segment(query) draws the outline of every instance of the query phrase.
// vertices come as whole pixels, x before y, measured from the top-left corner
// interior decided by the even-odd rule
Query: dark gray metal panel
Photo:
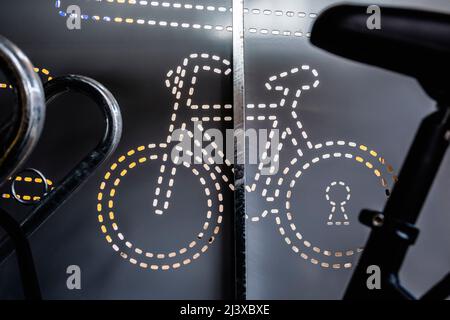
[[[225,28],[231,26],[230,1],[216,2],[214,11],[208,10],[209,1],[195,1],[194,6],[203,4],[203,8],[182,8],[148,5],[62,0],[60,9],[55,7],[55,1],[3,1],[0,6],[1,33],[23,49],[37,67],[48,69],[53,76],[71,73],[87,75],[101,82],[112,91],[121,105],[124,122],[123,138],[116,153],[62,209],[31,238],[44,298],[48,299],[171,298],[210,299],[229,298],[233,296],[231,279],[232,249],[229,220],[233,207],[232,194],[227,185],[218,181],[224,198],[219,200],[215,182],[201,165],[177,168],[168,209],[163,215],[156,214],[153,205],[164,153],[170,152],[169,147],[164,147],[172,123],[176,127],[185,122],[189,127],[192,116],[227,116],[227,110],[196,112],[187,107],[187,98],[200,105],[232,104],[232,85],[231,72],[220,76],[212,71],[199,72],[194,96],[182,91],[179,98],[172,94],[173,85],[165,86],[170,69],[176,74],[178,65],[186,69],[186,82],[190,83],[196,65],[224,69],[231,69],[232,33]],[[67,95],[50,107],[42,139],[27,166],[37,167],[56,183],[95,144],[102,129],[100,118],[89,101],[77,95]],[[1,297],[16,298],[21,296],[13,258],[1,266]],[[69,31],[66,27],[66,19],[58,14],[58,10],[66,8],[70,4],[78,4],[89,18],[82,22],[81,30]],[[82,272],[82,291],[69,291],[66,287],[66,267],[73,264],[80,265]],[[110,191],[114,181],[108,180],[101,201],[98,196],[107,171],[121,179],[120,185],[115,187],[114,208],[109,208]],[[14,211],[18,218],[25,216],[26,208],[20,208],[5,198],[0,205]],[[120,248],[118,253],[102,232],[101,225],[105,225],[113,242]],[[19,189],[40,193],[39,189],[18,183]],[[166,164],[165,183],[170,180],[170,163]],[[102,204],[103,223],[99,223],[98,203]],[[176,102],[181,106],[174,120],[173,109]],[[224,123],[218,129],[232,128],[232,123]],[[119,168],[113,173],[110,168],[115,162]],[[129,170],[124,177],[119,174],[123,169]],[[96,22],[92,15],[98,15],[103,18]],[[146,24],[139,24],[137,18],[145,19]],[[105,16],[111,17],[111,22],[102,21]],[[114,221],[110,220],[110,211],[114,211]],[[122,17],[124,22],[115,22],[116,17]],[[226,12],[219,11],[219,6],[227,8]],[[143,156],[147,159],[145,163],[138,162]],[[115,221],[120,235],[114,232]],[[126,21],[127,17],[133,18],[133,24]],[[198,168],[198,176],[192,171],[194,167]],[[183,6],[191,1],[180,1]],[[189,59],[189,65],[184,65],[185,59]],[[1,90],[0,95],[9,93]],[[130,167],[136,161],[137,167]]]
[[[270,177],[271,181],[267,183],[266,177],[260,178],[254,191],[247,194],[248,215],[256,221],[247,220],[248,249],[247,254],[248,278],[248,297],[252,299],[341,299],[359,252],[365,241],[369,231],[356,220],[361,208],[381,209],[386,199],[383,177],[388,189],[392,187],[393,177],[400,167],[421,119],[433,109],[433,103],[414,80],[336,57],[312,47],[308,40],[308,33],[317,14],[326,7],[339,1],[275,1],[247,1],[245,6],[254,11],[246,16],[245,25],[265,26],[270,36],[255,31],[246,37],[246,102],[253,105],[246,113],[256,118],[247,120],[247,128],[271,128],[274,121],[268,121],[268,116],[276,116],[277,127],[281,131],[293,131],[292,135],[287,134],[279,155],[280,165],[279,173]],[[418,294],[426,290],[446,273],[449,267],[448,229],[450,218],[445,213],[450,205],[442,202],[449,184],[442,178],[438,182],[419,223],[422,233],[418,244],[412,248],[402,273],[402,279]],[[380,4],[412,5],[437,10],[449,10],[448,1],[380,1]],[[247,184],[251,185],[257,170],[256,165],[247,168]],[[265,189],[274,195],[279,189],[279,196],[273,201],[266,201],[262,195]],[[349,225],[328,225],[327,222],[348,222]],[[339,205],[343,200],[348,221]],[[300,98],[292,95],[298,89],[302,90]],[[264,115],[265,119],[255,120],[258,115]],[[282,94],[287,87],[290,91],[289,95]],[[336,210],[329,221],[333,206]],[[448,160],[441,171],[446,171]],[[317,87],[311,85],[319,79]],[[297,99],[294,109],[291,104]],[[378,170],[380,178],[373,171]]]
[[[154,213],[153,200],[165,148],[158,145],[166,140],[176,98],[171,92],[177,68],[188,59],[188,78],[193,74],[190,62],[199,59],[201,65],[222,68],[223,75],[204,72],[195,89],[195,104],[233,104],[231,73],[223,73],[232,58],[231,1],[184,1],[142,5],[73,0],[89,14],[80,31],[69,31],[53,1],[10,0],[0,4],[0,31],[22,48],[40,70],[41,77],[48,79],[47,69],[54,75],[77,73],[93,77],[106,85],[118,99],[124,119],[123,139],[115,155],[31,240],[45,298],[71,299],[164,298],[216,299],[233,297],[233,249],[231,217],[233,213],[233,194],[226,183],[219,183],[224,200],[212,199],[212,220],[219,215],[220,201],[224,205],[222,226],[206,252],[184,266],[172,270],[182,253],[168,259],[167,254],[186,246],[196,238],[207,216],[208,201],[200,178],[187,168],[177,170],[169,208],[162,216]],[[286,132],[278,173],[268,182],[265,176],[255,184],[255,191],[247,192],[247,297],[275,299],[340,298],[357,259],[357,249],[364,244],[368,230],[358,224],[356,217],[361,208],[381,209],[386,198],[385,188],[373,170],[378,169],[391,187],[393,174],[398,171],[420,120],[433,109],[432,103],[414,80],[344,60],[318,50],[310,45],[307,36],[314,18],[323,8],[337,2],[329,0],[256,1],[246,0],[245,5],[245,101],[256,106],[245,111],[256,120],[245,121],[246,128],[271,128],[275,115],[278,127]],[[91,102],[71,94],[57,102],[48,115],[42,139],[29,163],[57,182],[93,145],[102,129]],[[419,294],[440,278],[449,269],[448,197],[448,157],[419,223],[421,235],[406,261],[402,276],[414,293]],[[99,187],[115,161],[120,169],[128,168],[115,193],[114,210],[119,229],[133,244],[131,249],[116,235],[126,259],[115,252],[100,229],[97,210]],[[1,298],[21,297],[14,260],[0,266]],[[332,207],[326,196],[331,197],[347,197],[349,187],[351,196],[345,205],[349,226],[327,226]],[[186,92],[181,92],[182,108],[177,111],[176,125],[189,122],[192,117],[211,116],[230,117],[230,109],[198,112],[188,108]],[[83,290],[67,291],[65,269],[72,263],[82,267]],[[450,11],[448,1],[398,0],[385,3]],[[143,249],[165,251],[165,256],[140,260],[135,245]],[[0,207],[15,211],[17,218],[23,218],[27,211],[4,198]],[[246,168],[247,185],[251,187],[257,167],[249,164]],[[132,168],[125,167],[139,159],[140,152],[144,152],[149,160]],[[9,101],[11,93],[0,89],[0,102]],[[215,183],[200,169],[210,189],[214,191]],[[24,185],[21,189],[39,193],[39,186]],[[220,129],[233,128],[230,121],[220,122]],[[153,143],[157,146],[141,151],[136,148]],[[275,86],[292,89],[286,96]],[[99,202],[108,207],[106,191]],[[296,99],[296,120],[290,109]],[[277,190],[279,195],[274,201],[266,201]],[[210,233],[196,240],[209,242]],[[303,90],[299,99],[294,98],[296,89]],[[306,90],[303,85],[313,85],[318,80],[318,86]],[[103,219],[109,222],[109,212],[103,212]],[[159,270],[148,270],[151,264],[158,265]],[[162,265],[169,265],[171,270],[161,271]],[[147,268],[139,267],[140,262],[148,263]],[[216,127],[211,122],[204,127]]]

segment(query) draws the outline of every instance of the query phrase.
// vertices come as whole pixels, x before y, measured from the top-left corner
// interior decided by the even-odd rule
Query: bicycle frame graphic
[[[232,72],[229,61],[213,54],[203,53],[193,53],[182,60],[181,64],[167,73],[165,84],[174,98],[166,141],[138,146],[119,156],[103,176],[97,195],[97,213],[101,231],[109,245],[125,260],[144,269],[157,270],[173,270],[189,264],[196,260],[211,247],[220,232],[224,211],[224,191],[234,191],[233,178],[233,163],[215,142],[209,143],[224,166],[219,165],[208,150],[193,132],[197,130],[202,133],[206,141],[211,141],[206,129],[217,124],[232,124],[232,104],[202,104],[196,101],[197,84],[204,74],[212,74],[224,78],[229,78]],[[301,100],[304,95],[310,95],[320,84],[318,70],[309,65],[304,64],[269,77],[264,84],[265,90],[278,99],[270,103],[250,103],[246,105],[246,122],[257,127],[263,126],[269,133],[269,139],[260,155],[256,171],[251,177],[247,177],[246,192],[265,205],[260,212],[249,211],[246,217],[249,222],[256,223],[272,217],[283,240],[301,258],[325,269],[352,268],[351,257],[361,251],[361,247],[332,250],[326,247],[320,247],[308,238],[294,220],[295,214],[292,205],[295,189],[312,169],[326,162],[335,161],[346,161],[372,172],[384,192],[388,195],[397,178],[392,168],[378,152],[363,144],[336,139],[315,142],[301,120]],[[154,189],[149,191],[152,198],[149,213],[163,215],[170,211],[177,174],[181,170],[189,170],[197,180],[205,198],[206,214],[201,228],[189,243],[169,252],[147,251],[128,239],[118,225],[116,204],[122,182],[131,171],[147,166],[156,160],[160,162],[159,175],[154,184]],[[328,185],[322,185],[324,198],[329,204],[330,210],[322,222],[328,226],[344,228],[350,224],[346,205],[352,200],[351,187],[347,182],[331,177]],[[133,23],[154,26],[215,31],[232,31],[231,27],[207,25],[83,14],[81,19],[129,24]],[[190,162],[169,157],[176,146],[173,140],[175,132],[181,132],[176,140],[192,139],[195,148],[200,148],[201,160],[190,150],[176,150],[196,159]],[[249,28],[248,32],[274,35],[309,36],[300,31],[287,34],[276,30]],[[344,199],[333,199],[332,191],[340,187],[345,193]],[[62,1],[56,1],[55,6],[62,17],[67,17]],[[295,87],[283,85],[283,80],[301,77]],[[247,9],[246,14],[260,14],[262,9]],[[230,8],[214,7],[216,13],[226,13]],[[274,165],[266,168],[269,151]],[[213,9],[197,7],[196,11],[209,11]],[[25,196],[38,202],[40,196]],[[30,177],[23,177],[24,182],[33,182]],[[173,5],[164,8],[173,10],[178,9]],[[183,6],[183,10],[190,10],[188,4]],[[311,12],[309,18],[315,18],[316,14]],[[3,198],[11,198],[10,194],[4,194]],[[298,17],[309,16],[299,12]],[[269,14],[281,15],[274,11]],[[294,17],[286,12],[285,16]]]
[[[178,159],[171,161],[168,156],[174,147],[173,134],[179,128],[183,133],[179,139],[193,139],[194,145],[200,148],[203,156],[210,154],[192,132],[195,128],[205,133],[205,124],[232,122],[232,106],[216,104],[211,105],[199,104],[196,100],[196,86],[203,74],[213,74],[219,77],[228,77],[231,73],[230,62],[215,55],[194,53],[183,59],[181,64],[167,73],[166,86],[175,98],[166,141],[137,147],[120,156],[110,167],[100,185],[97,209],[101,230],[107,241],[122,258],[145,269],[158,270],[176,269],[191,263],[207,251],[219,233],[224,211],[222,182],[233,192],[232,175],[207,156],[205,163],[199,164]],[[262,213],[250,213],[247,221],[258,222],[270,215],[275,218],[276,225],[284,241],[303,259],[327,269],[351,268],[352,264],[348,259],[363,249],[359,247],[334,251],[326,248],[321,248],[307,240],[294,222],[291,204],[294,187],[311,168],[324,162],[344,160],[371,171],[383,190],[388,196],[390,187],[396,180],[393,170],[377,152],[362,144],[340,140],[331,140],[317,143],[313,141],[300,120],[300,98],[314,90],[320,84],[318,71],[307,64],[270,77],[265,84],[266,89],[280,96],[279,102],[267,104],[248,104],[246,120],[264,122],[270,130],[269,138],[273,138],[273,130],[281,130],[281,138],[275,149],[274,161],[278,164],[280,158],[290,159],[280,172],[269,170],[272,175],[263,174],[264,163],[268,151],[276,141],[270,140],[266,143],[257,171],[246,187],[247,193],[254,193],[266,206]],[[115,215],[115,197],[122,181],[130,171],[156,159],[162,161],[153,194],[152,208],[153,214],[164,215],[169,209],[178,170],[189,169],[198,179],[206,197],[207,213],[202,229],[191,242],[181,248],[168,252],[149,252],[130,242],[120,230]],[[325,196],[331,207],[326,225],[344,227],[349,224],[345,206],[350,199],[350,187],[343,181],[333,181],[325,188]],[[303,80],[295,89],[281,85],[281,80],[297,75],[313,78],[309,82]],[[339,202],[329,195],[332,188],[343,187],[347,193],[345,200]],[[232,174],[232,163],[215,143],[211,143],[215,151]],[[280,113],[290,114],[289,120],[282,121],[277,118]],[[295,151],[292,155],[286,154],[286,144],[293,146]],[[191,150],[177,150],[190,156],[194,156]],[[188,113],[187,122],[180,118]],[[285,204],[281,207],[277,204],[280,200]]]

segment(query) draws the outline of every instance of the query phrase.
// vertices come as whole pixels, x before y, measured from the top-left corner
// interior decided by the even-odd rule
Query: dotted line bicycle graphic
[[[220,123],[232,123],[232,104],[202,104],[197,101],[198,95],[197,84],[204,75],[229,78],[232,71],[228,60],[206,53],[194,53],[183,59],[181,64],[167,73],[165,84],[174,98],[166,141],[131,148],[114,162],[104,175],[99,187],[97,209],[101,232],[110,246],[125,260],[144,269],[157,270],[177,269],[196,260],[209,249],[220,232],[224,211],[224,192],[233,191],[232,162],[226,156],[222,148],[212,141],[211,145],[215,152],[229,170],[225,170],[211,158],[202,141],[198,140],[192,131],[199,130],[208,138],[205,128]],[[284,242],[303,259],[323,268],[338,269],[352,267],[351,257],[360,251],[362,247],[335,249],[314,243],[295,219],[298,214],[292,204],[298,197],[294,195],[311,172],[324,165],[343,163],[350,166],[364,169],[373,178],[383,196],[388,196],[391,188],[397,178],[393,170],[377,152],[363,144],[358,144],[352,141],[334,140],[319,142],[312,140],[300,119],[300,98],[312,92],[320,84],[318,71],[307,64],[270,76],[264,88],[280,98],[276,103],[247,104],[246,109],[246,119],[249,124],[255,123],[269,129],[269,137],[254,175],[249,180],[245,190],[264,204],[262,212],[249,211],[248,222],[259,222],[270,216],[274,218],[275,224]],[[158,177],[153,184],[155,190],[147,190],[153,199],[147,213],[163,216],[171,210],[177,176],[181,170],[188,170],[198,181],[200,189],[190,185],[188,191],[202,190],[207,208],[202,226],[185,245],[166,252],[150,251],[127,239],[117,220],[117,194],[121,192],[121,186],[129,174],[156,161],[160,161]],[[322,200],[328,207],[320,217],[321,222],[330,228],[347,228],[350,224],[349,217],[357,212],[350,213],[346,208],[353,196],[348,182],[331,178],[327,184],[319,187]],[[207,160],[198,159],[201,164],[192,164],[177,157],[173,162],[170,155],[174,147],[173,134],[178,129],[182,130],[181,139],[191,139]],[[276,149],[269,175],[262,173],[271,147]],[[301,77],[294,88],[282,84],[288,77]],[[275,129],[281,132],[279,141],[274,140]],[[195,157],[191,150],[177,150],[190,156]],[[344,193],[341,198],[331,194],[340,190]],[[182,115],[189,116],[184,122]],[[281,165],[279,172],[274,168]]]

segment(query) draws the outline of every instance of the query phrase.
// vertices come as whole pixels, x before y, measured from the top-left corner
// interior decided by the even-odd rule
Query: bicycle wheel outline
[[[320,156],[312,157],[311,161],[295,162],[292,169],[298,166],[300,167],[290,181],[289,186],[285,196],[286,200],[282,215],[278,214],[275,218],[278,231],[286,244],[290,246],[291,250],[298,254],[305,260],[315,265],[319,265],[325,269],[350,269],[353,265],[351,261],[340,263],[330,263],[310,256],[319,254],[324,257],[341,259],[350,257],[362,251],[362,247],[337,251],[331,250],[325,250],[313,245],[310,241],[304,239],[296,224],[292,222],[292,215],[289,200],[292,196],[297,180],[301,181],[301,175],[315,164],[328,159],[347,159],[353,161],[372,171],[376,177],[380,179],[380,184],[385,190],[386,196],[389,196],[390,192],[387,181],[381,171],[370,161],[370,157],[375,158],[380,165],[385,167],[388,174],[392,175],[393,184],[397,181],[397,177],[390,165],[386,163],[384,158],[378,155],[378,153],[364,145],[358,145],[353,142],[346,142],[341,140],[336,142],[329,141],[324,144],[317,144],[316,150],[324,150],[328,148],[343,146],[354,148],[359,152],[366,153],[369,155],[369,160],[352,153],[341,153],[337,152],[321,153]],[[298,241],[305,250],[311,250],[315,253],[309,255],[295,245]],[[287,236],[288,231],[293,236]],[[285,224],[282,223],[281,218],[284,219]]]
[[[124,155],[119,156],[117,162],[114,162],[104,176],[99,187],[97,210],[100,229],[106,240],[111,246],[123,259],[144,269],[159,270],[164,270],[177,269],[182,266],[189,264],[200,257],[201,253],[205,253],[213,242],[220,231],[220,225],[222,224],[224,207],[223,202],[223,196],[219,183],[213,183],[218,179],[213,175],[205,173],[206,179],[202,176],[200,171],[196,168],[191,168],[194,175],[199,177],[201,185],[205,186],[208,180],[212,181],[215,188],[213,193],[207,185],[204,190],[207,197],[207,207],[212,208],[216,202],[218,210],[208,210],[207,215],[211,215],[207,220],[212,217],[213,213],[217,213],[217,219],[211,237],[207,237],[203,234],[199,240],[198,236],[203,233],[197,233],[197,239],[192,241],[186,246],[178,250],[167,253],[157,253],[147,252],[137,247],[133,248],[133,244],[117,233],[119,226],[115,221],[114,201],[110,199],[107,201],[108,205],[104,206],[103,202],[107,198],[113,198],[120,183],[120,178],[115,178],[113,184],[116,188],[107,189],[108,183],[112,181],[114,177],[113,173],[124,178],[129,170],[136,168],[140,164],[157,159],[159,155],[163,153],[157,152],[146,157],[140,157],[137,162],[133,161],[126,166],[127,169],[122,169],[119,173],[119,164],[126,164],[125,160],[129,157],[136,155],[147,150],[166,148],[165,143],[158,146],[150,144],[147,147],[143,146],[130,150]],[[198,240],[204,241],[207,238],[208,243],[204,245],[197,251],[189,257],[176,262],[169,263],[154,263],[150,264],[139,258],[130,257],[136,254],[140,257],[162,261],[162,259],[175,259],[177,256],[182,257],[197,246]],[[120,246],[113,240],[105,224],[105,215],[111,223],[111,227],[115,232],[116,237],[120,239],[128,249],[122,250]],[[209,228],[208,220],[203,224],[203,232]],[[218,199],[214,201],[210,199],[208,194],[216,195]],[[208,165],[204,164],[201,170],[208,170]],[[103,210],[107,207],[109,212],[106,216]],[[191,164],[183,163],[183,166],[190,168]],[[124,251],[133,250],[129,254]],[[207,228],[205,229],[205,223],[208,223]],[[113,201],[111,206],[109,201]]]

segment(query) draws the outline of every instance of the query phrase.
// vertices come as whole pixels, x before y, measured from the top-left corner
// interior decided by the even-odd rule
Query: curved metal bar
[[[30,61],[20,49],[4,37],[0,36],[0,67],[12,81],[12,85],[17,89],[18,95],[19,117],[11,122],[11,132],[8,136],[6,145],[0,154],[0,186],[10,177],[12,176],[28,157],[37,143],[43,128],[45,116],[45,106],[44,91],[41,82]]]
[[[74,167],[58,185],[58,186],[48,193],[21,224],[24,234],[28,237],[34,233],[66,200],[87,180],[97,167],[107,159],[115,150],[120,140],[122,131],[122,119],[119,106],[115,98],[103,85],[92,79],[86,77],[74,75],[70,75],[53,79],[44,85],[47,103],[51,103],[55,99],[61,95],[69,91],[74,91],[85,95],[90,98],[96,103],[103,113],[105,126],[105,132],[98,145]],[[0,263],[14,250],[14,246],[9,239],[0,244]]]

